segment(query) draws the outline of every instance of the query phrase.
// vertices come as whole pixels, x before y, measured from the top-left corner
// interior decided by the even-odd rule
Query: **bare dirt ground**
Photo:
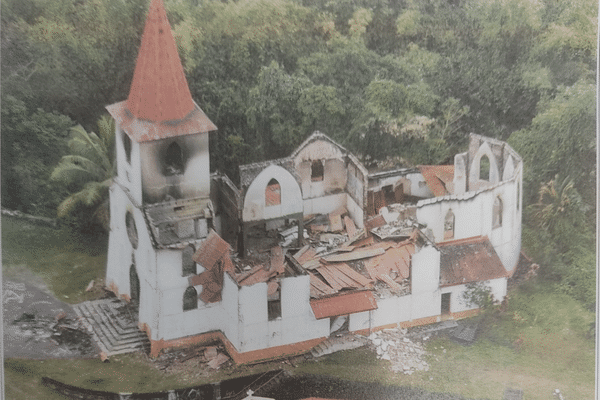
[[[90,358],[97,357],[98,352],[86,331],[79,324],[76,316],[70,305],[58,300],[50,294],[41,280],[35,279],[31,273],[24,268],[19,278],[3,276],[2,285],[3,322],[4,358],[15,358],[43,359],[52,358]]]

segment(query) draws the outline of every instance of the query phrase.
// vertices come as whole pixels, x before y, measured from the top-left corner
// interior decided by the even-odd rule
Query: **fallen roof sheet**
[[[418,167],[422,174],[428,187],[435,197],[447,195],[453,193],[454,165],[422,165]]]
[[[322,297],[326,295],[331,295],[337,292],[329,286],[323,282],[316,276],[312,273],[309,272],[311,288],[310,286],[310,298],[318,298]]]
[[[316,269],[326,280],[333,289],[337,288],[333,285],[340,286],[343,288],[363,288],[368,286],[373,282],[366,278],[351,268],[346,264],[335,264],[333,265],[325,265]]]
[[[223,240],[217,233],[211,230],[210,234],[193,256],[194,261],[204,267],[205,271],[198,275],[192,276],[188,278],[190,286],[202,285],[203,289],[199,297],[203,302],[208,303],[217,302],[221,300],[221,293],[223,285],[223,277],[226,270],[232,274],[235,268],[229,253],[230,248],[228,243]]]
[[[410,275],[410,263],[411,257],[415,252],[415,247],[413,243],[409,241],[405,241],[400,245],[396,247],[391,247],[386,250],[384,254],[365,261],[364,264],[372,279],[378,279],[387,283],[385,276],[390,277],[395,275],[399,279],[407,279]]]
[[[381,248],[376,248],[372,249],[357,250],[347,253],[334,255],[323,257],[323,260],[327,262],[343,262],[373,257],[385,253],[385,250]]]
[[[311,307],[315,315],[316,319],[320,319],[372,310],[377,309],[377,303],[371,291],[367,290],[363,291],[359,291],[313,300],[310,301]]]
[[[382,215],[378,215],[372,218],[371,218],[365,222],[365,228],[368,232],[375,228],[386,225],[387,223]]]
[[[206,269],[211,269],[220,261],[222,261],[224,265],[224,270],[229,271],[234,271],[234,266],[229,253],[230,249],[230,245],[218,235],[215,231],[211,230],[208,236],[195,253],[193,257],[194,261]]]
[[[439,243],[437,245],[440,250],[441,255],[440,266],[440,287],[490,280],[509,276],[507,272],[489,240],[485,235],[471,238]]]

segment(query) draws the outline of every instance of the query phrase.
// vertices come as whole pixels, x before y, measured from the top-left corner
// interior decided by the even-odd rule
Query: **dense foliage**
[[[552,0],[258,0],[225,1],[203,0],[164,0],[193,96],[220,129],[211,136],[211,165],[236,179],[238,164],[284,156],[315,130],[323,131],[356,153],[366,162],[388,158],[406,164],[452,163],[452,155],[463,147],[470,131],[509,141],[525,160],[525,245],[563,289],[590,305],[593,301],[593,265],[595,133],[595,73],[597,2],[593,0],[556,1]],[[149,0],[7,0],[2,3],[2,205],[49,216],[64,197],[82,189],[51,183],[48,178],[61,157],[68,154],[68,132],[74,120],[90,132],[108,104],[126,99]]]

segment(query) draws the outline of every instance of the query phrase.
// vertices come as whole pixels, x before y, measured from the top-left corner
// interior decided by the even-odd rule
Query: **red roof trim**
[[[364,291],[358,291],[340,295],[313,300],[310,301],[311,307],[317,319],[321,319],[336,316],[344,315],[377,309],[377,303],[371,291],[366,290]]]

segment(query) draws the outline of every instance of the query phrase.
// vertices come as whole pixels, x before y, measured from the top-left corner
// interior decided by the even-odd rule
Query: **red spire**
[[[195,108],[179,56],[175,42],[162,0],[152,0],[150,5],[128,99],[126,103],[127,108],[136,118],[158,122],[183,119]]]

